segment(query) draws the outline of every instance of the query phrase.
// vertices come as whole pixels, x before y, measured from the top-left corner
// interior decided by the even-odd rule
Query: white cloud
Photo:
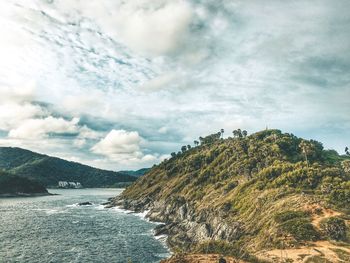
[[[65,111],[77,113],[82,114],[80,113],[85,113],[91,111],[91,110],[96,112],[97,109],[101,111],[103,111],[105,107],[104,100],[105,102],[106,96],[102,91],[101,91],[93,89],[94,90],[90,90],[79,93],[78,93],[76,89],[74,92],[79,94],[74,95],[70,94],[64,97],[62,101],[62,107]]]
[[[41,146],[39,142],[51,143],[50,150],[45,148],[46,153],[66,152],[66,156],[81,154],[81,160],[89,161],[97,156],[88,150],[106,135],[105,130],[120,129],[137,130],[145,140],[133,146],[136,150],[128,153],[100,154],[94,163],[102,167],[128,166],[129,161],[142,167],[147,161],[162,159],[158,154],[178,150],[182,144],[188,144],[195,138],[225,127],[226,135],[238,127],[251,131],[263,129],[266,125],[297,134],[318,134],[323,130],[328,130],[330,135],[324,138],[325,144],[342,149],[341,139],[334,145],[330,136],[344,139],[349,137],[349,97],[350,39],[346,31],[349,27],[349,0],[340,0],[335,3],[323,0],[316,6],[311,0],[301,1],[271,1],[268,6],[259,0],[245,1],[141,0],[122,1],[118,0],[57,0],[53,1],[21,0],[0,2],[0,32],[3,37],[0,43],[0,133],[5,138],[7,130],[18,136],[29,134],[42,139],[22,139],[6,138],[8,143],[20,143],[33,149]],[[72,117],[80,117],[86,128],[75,125],[75,136],[57,136],[39,123],[51,116],[56,119],[63,115],[68,123]],[[38,131],[31,131],[26,125],[32,122]],[[36,83],[37,90],[21,83]],[[47,106],[33,101],[45,102]]]
[[[157,91],[161,89],[163,89],[172,85],[175,80],[177,76],[175,73],[165,73],[152,79],[147,82],[142,88],[145,91]]]
[[[102,137],[102,132],[100,132],[93,130],[89,128],[85,125],[79,128],[79,133],[78,138],[83,139],[98,139]]]
[[[21,124],[28,119],[32,119],[31,118],[43,116],[45,114],[45,110],[43,109],[39,106],[28,103],[19,104],[17,103],[13,103],[9,101],[9,102],[4,104],[0,104],[0,130],[9,130],[14,128]]]
[[[117,41],[120,41],[135,50],[144,53],[160,55],[173,51],[180,46],[188,31],[191,20],[193,15],[193,11],[188,1],[182,0],[148,0],[126,1],[115,1],[105,0],[103,1],[90,2],[82,1],[55,1],[54,4],[57,9],[65,13],[68,20],[74,19],[77,12],[97,23],[103,32],[106,33]]]
[[[90,149],[93,153],[105,156],[111,160],[116,162],[119,166],[123,165],[125,167],[138,167],[149,166],[163,159],[165,157],[155,153],[151,154],[144,154],[141,146],[144,139],[135,131],[130,132],[123,130],[112,130],[101,140],[95,145]]]
[[[46,136],[51,133],[55,134],[74,133],[78,133],[78,128],[77,123],[78,125],[79,119],[74,117],[70,122],[62,118],[57,118],[50,116],[42,119],[29,119],[25,121],[20,125],[16,128],[9,131],[9,137],[12,138],[35,139],[41,138]]]
[[[107,134],[105,138],[104,138],[93,147],[92,150],[95,153],[107,156],[113,158],[119,158],[120,155],[129,155],[137,157],[141,155],[140,150],[140,146],[141,138],[137,131],[128,132],[124,130],[112,130]]]
[[[34,83],[29,83],[24,85],[12,87],[4,86],[0,86],[0,103],[6,103],[10,102],[14,103],[18,103],[31,101],[35,99],[36,87]]]
[[[168,127],[162,126],[164,127],[159,128],[158,131],[158,132],[162,134],[166,134],[168,131]]]
[[[74,146],[78,148],[82,148],[86,143],[86,140],[84,139],[75,139],[73,143]]]
[[[136,6],[132,4],[128,4],[122,8],[115,26],[118,35],[120,35],[126,44],[132,48],[139,51],[154,54],[165,54],[174,50],[180,46],[185,38],[188,31],[192,16],[192,11],[190,5],[184,1],[163,1],[162,6],[145,9],[140,6]],[[147,1],[147,4],[152,5],[152,1]]]

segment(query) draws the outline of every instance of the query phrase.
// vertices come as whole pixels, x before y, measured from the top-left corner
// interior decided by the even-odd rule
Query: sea
[[[139,214],[117,208],[105,208],[102,204],[112,197],[119,195],[123,189],[49,189],[49,192],[57,195],[37,197],[0,198],[0,262],[56,263],[81,262],[135,263],[155,263],[171,255],[163,238],[156,238],[153,234],[153,230],[156,224],[145,219],[143,214]],[[91,202],[93,205],[78,206],[82,202]]]

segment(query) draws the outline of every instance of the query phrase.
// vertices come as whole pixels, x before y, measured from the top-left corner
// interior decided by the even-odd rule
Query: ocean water
[[[94,262],[125,263],[129,262],[138,263],[149,263],[158,262],[170,254],[162,241],[155,238],[152,233],[155,224],[144,220],[141,215],[113,208],[107,210],[100,204],[121,193],[122,189],[85,189],[71,190],[51,189],[50,192],[60,194],[55,196],[20,198],[0,198],[0,262],[26,262],[30,263],[67,262]],[[75,204],[87,201],[93,202],[93,206],[79,206]]]

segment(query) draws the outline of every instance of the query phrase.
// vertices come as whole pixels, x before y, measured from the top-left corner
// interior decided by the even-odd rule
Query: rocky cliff
[[[307,246],[316,246],[314,242],[335,240],[349,245],[347,233],[350,197],[349,168],[350,162],[348,157],[339,155],[334,151],[324,150],[321,143],[302,139],[290,134],[284,134],[278,130],[268,130],[248,136],[238,135],[224,140],[214,134],[202,139],[202,144],[172,156],[172,158],[151,169],[147,174],[125,190],[122,195],[112,200],[111,204],[139,212],[148,211],[147,218],[165,223],[156,228],[156,234],[168,234],[168,245],[175,251],[184,251],[196,253],[215,253],[232,255],[250,261],[257,260],[255,256],[260,251],[272,251],[276,249],[292,249]],[[338,221],[333,227],[342,233],[336,238],[327,230],[328,218],[324,215],[328,208],[334,212],[333,222]]]

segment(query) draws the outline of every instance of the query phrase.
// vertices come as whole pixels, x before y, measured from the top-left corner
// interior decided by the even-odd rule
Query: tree
[[[247,137],[248,133],[246,130],[243,130],[242,133],[243,137]]]
[[[233,131],[233,136],[234,138],[238,137],[238,131],[236,130]]]
[[[215,142],[219,140],[220,140],[221,136],[221,132],[216,133],[212,134],[211,134],[203,138],[204,137],[201,137],[199,138],[201,143],[201,145],[207,145]]]
[[[204,138],[203,137],[199,137],[200,144],[202,145],[203,144],[203,140]]]
[[[225,129],[221,129],[220,131],[221,135],[221,138],[223,138],[224,130]]]
[[[313,144],[312,144],[309,142],[303,140],[299,145],[300,150],[301,149],[307,163],[307,167],[309,165],[308,156],[309,156],[314,152],[314,148]]]
[[[190,150],[192,148],[191,145],[187,145],[187,150]]]
[[[345,147],[345,153],[348,155],[350,155],[349,148],[347,147]]]
[[[187,147],[186,146],[182,146],[181,149],[182,152],[184,153],[187,149]]]
[[[171,157],[176,157],[176,153],[174,152],[172,152],[171,155]]]
[[[239,138],[242,138],[243,137],[241,129],[237,129],[237,133]]]
[[[199,142],[196,140],[194,140],[194,145],[197,146],[199,145]]]

